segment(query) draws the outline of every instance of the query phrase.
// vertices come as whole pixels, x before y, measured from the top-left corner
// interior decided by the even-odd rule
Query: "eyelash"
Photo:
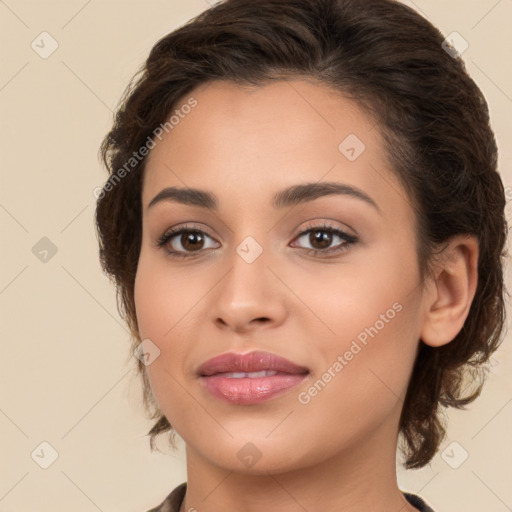
[[[323,225],[311,226],[306,229],[297,235],[294,240],[298,239],[314,231],[324,232],[339,236],[344,242],[333,248],[324,250],[312,249],[304,249],[309,254],[317,255],[322,254],[341,253],[345,251],[352,245],[358,242],[358,238],[354,236],[350,235],[339,229],[324,223]],[[193,257],[200,253],[202,250],[188,252],[186,251],[178,251],[169,248],[169,242],[174,238],[184,233],[199,233],[208,237],[212,238],[202,230],[194,227],[187,226],[183,226],[179,228],[172,228],[166,232],[157,240],[156,245],[167,253],[170,257],[177,258],[182,258]]]

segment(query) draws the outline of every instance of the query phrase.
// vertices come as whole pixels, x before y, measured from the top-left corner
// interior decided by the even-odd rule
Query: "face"
[[[253,473],[297,469],[366,449],[370,442],[394,451],[399,417],[420,336],[423,307],[415,238],[415,222],[411,201],[389,167],[378,127],[354,102],[315,82],[298,80],[248,88],[218,81],[198,87],[191,95],[197,102],[156,144],[147,158],[143,186],[143,237],[135,285],[136,310],[141,339],[149,339],[161,352],[146,368],[154,394],[163,412],[197,458],[230,470]],[[262,367],[212,367],[216,374],[206,378],[199,368],[210,359],[226,353],[244,355],[255,351],[263,351],[293,362],[301,370],[272,366],[271,359],[260,359],[271,373],[260,377],[239,372]],[[199,189],[211,197],[181,194],[176,190]],[[247,463],[246,454],[255,456],[256,463]]]

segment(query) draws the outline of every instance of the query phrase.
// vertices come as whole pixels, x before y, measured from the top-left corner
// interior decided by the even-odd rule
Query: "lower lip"
[[[283,374],[258,378],[229,378],[225,377],[220,374],[209,376],[203,376],[201,378],[209,392],[218,398],[229,403],[240,405],[261,403],[292,389],[304,381],[308,374]]]

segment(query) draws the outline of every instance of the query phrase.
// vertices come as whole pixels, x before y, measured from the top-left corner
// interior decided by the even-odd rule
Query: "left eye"
[[[318,253],[325,253],[338,252],[346,249],[350,245],[356,242],[357,238],[342,231],[336,228],[325,226],[320,226],[311,228],[301,233],[295,240],[305,239],[312,247],[309,250],[309,252]],[[337,243],[334,247],[330,247],[337,237],[341,242]]]

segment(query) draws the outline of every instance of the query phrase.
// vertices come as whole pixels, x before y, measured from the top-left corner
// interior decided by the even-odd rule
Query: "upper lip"
[[[302,374],[309,373],[308,368],[296,364],[284,358],[268,352],[260,351],[255,351],[245,354],[225,353],[208,360],[199,366],[197,373],[202,376],[210,376],[218,373],[233,372],[253,372],[265,370],[269,370],[291,374]]]

